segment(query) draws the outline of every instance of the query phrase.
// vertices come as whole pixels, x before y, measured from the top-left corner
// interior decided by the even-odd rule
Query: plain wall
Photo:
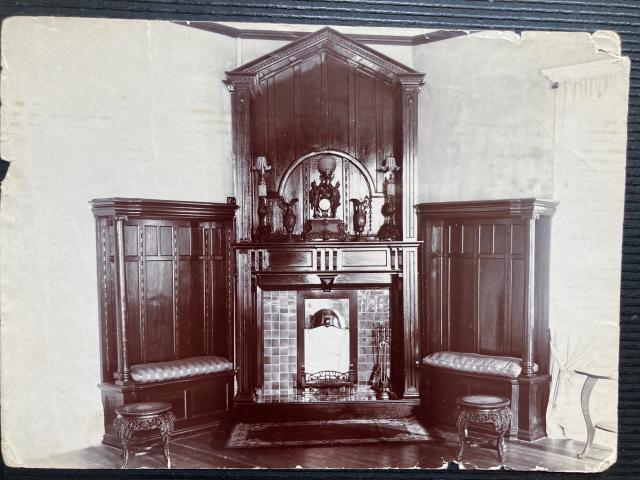
[[[553,198],[554,124],[555,93],[548,79],[540,73],[541,69],[576,63],[606,57],[606,53],[597,53],[588,33],[525,32],[520,36],[510,32],[485,32],[414,47],[414,69],[426,73],[425,82],[419,97],[419,137],[416,202],[452,201],[528,197]]]
[[[619,57],[619,38],[610,32],[586,33],[525,32],[520,36],[507,32],[487,32],[414,47],[414,68],[426,74],[426,81],[419,98],[419,139],[416,196],[418,202],[473,200],[537,197],[559,202],[552,222],[549,323],[552,340],[552,397],[547,418],[549,436],[586,439],[586,429],[580,406],[580,391],[585,377],[575,373],[576,368],[597,373],[617,373],[620,283],[629,68],[628,59]],[[601,382],[594,391],[591,410],[595,420],[616,419],[616,382]],[[595,442],[614,445],[615,434],[599,433]]]
[[[222,81],[224,72],[286,43],[239,40],[166,22],[90,19],[12,18],[5,21],[2,28],[1,157],[12,162],[3,187],[0,241],[0,295],[2,322],[0,350],[3,456],[8,464],[28,464],[28,460],[100,443],[103,426],[99,391],[98,318],[96,290],[94,222],[87,201],[97,197],[124,196],[224,202],[232,193],[230,100]],[[417,46],[371,46],[428,75],[420,97],[420,124],[416,190],[418,202],[536,196],[561,199],[555,220],[580,211],[580,221],[589,221],[578,198],[563,187],[580,161],[563,156],[555,142],[558,93],[540,70],[611,57],[597,52],[588,34],[525,33],[521,39],[509,32],[498,38],[489,34],[468,36]],[[607,267],[609,285],[608,303],[597,311],[617,328],[617,311],[624,160],[624,112],[617,110],[607,117],[618,131],[611,160],[609,183],[614,195],[606,198],[598,215],[612,214],[613,233],[586,240],[583,246],[590,255],[598,248],[596,267]],[[601,325],[574,290],[567,286],[565,277],[552,284],[552,325],[569,309],[591,329]],[[589,231],[554,232],[553,252],[571,249],[571,242],[590,233]],[[595,271],[580,284],[587,289],[604,288]],[[625,77],[616,89],[615,105],[626,104]],[[583,133],[576,127],[563,139],[574,141]],[[575,426],[583,421],[578,413],[568,421]],[[567,264],[553,263],[552,275]],[[617,360],[617,344],[607,354]],[[565,301],[570,305],[560,312],[558,303]],[[590,111],[587,104],[574,117]],[[574,332],[562,331],[565,341]]]
[[[616,376],[619,351],[619,317],[622,233],[624,195],[628,93],[629,87],[629,61],[603,60],[545,70],[545,75],[556,84],[555,127],[554,198],[559,204],[553,227],[552,246],[550,321],[553,357],[553,394],[548,415],[550,435],[585,439],[585,424],[576,406],[585,377],[574,371],[578,370]],[[595,421],[616,420],[617,382],[600,380],[593,390],[590,407]],[[615,444],[616,435],[601,430],[594,441],[601,444]]]
[[[232,193],[230,96],[222,82],[224,71],[236,66],[234,39],[165,22],[48,18],[9,18],[2,25],[2,158],[12,162],[2,187],[1,278],[2,331],[1,340],[1,389],[2,450],[5,462],[15,466],[29,459],[100,443],[103,428],[102,407],[97,384],[100,380],[94,220],[87,202],[93,198],[119,196],[222,202]]]

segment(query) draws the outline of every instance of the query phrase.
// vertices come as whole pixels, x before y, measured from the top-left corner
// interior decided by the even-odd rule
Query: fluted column
[[[128,350],[127,329],[127,305],[124,242],[124,224],[127,220],[127,216],[116,216],[115,219],[115,261],[116,277],[115,281],[116,293],[116,311],[117,333],[118,369],[115,378],[116,384],[123,385],[130,383],[130,375],[127,348]]]
[[[236,356],[238,375],[238,390],[236,398],[236,402],[255,402],[256,370],[257,359],[256,345],[256,318],[255,295],[251,270],[251,252],[246,250],[237,250],[236,255],[237,281],[236,296]]]
[[[536,260],[535,256],[536,252],[536,222],[539,216],[535,215],[528,220],[527,265],[527,286],[528,284],[527,293],[525,319],[525,323],[523,333],[522,376],[531,377],[534,373],[534,346],[535,324],[535,290]]]
[[[240,241],[251,239],[252,230],[252,214],[254,210],[250,168],[253,163],[251,157],[251,84],[249,79],[242,78],[227,81],[227,86],[231,94],[233,114],[232,130],[233,140],[233,150],[234,194],[239,200],[236,218],[236,238]]]

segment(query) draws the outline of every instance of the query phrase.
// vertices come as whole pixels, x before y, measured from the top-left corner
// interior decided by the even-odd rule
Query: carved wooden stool
[[[497,451],[500,462],[504,461],[503,460],[504,438],[509,429],[512,413],[509,407],[510,401],[506,398],[500,396],[478,394],[459,397],[456,399],[457,407],[455,412],[456,420],[456,424],[460,441],[460,449],[456,457],[457,461],[461,461],[465,447],[468,427],[469,423],[482,424],[493,424],[495,430],[498,434],[497,447]]]
[[[164,456],[167,463],[167,468],[171,467],[169,448],[169,439],[174,430],[175,417],[171,410],[171,405],[166,402],[142,402],[119,406],[115,410],[117,416],[113,423],[119,438],[122,443],[124,461],[121,468],[126,468],[129,457],[129,449],[128,442],[136,431],[151,430],[158,428],[162,436]]]

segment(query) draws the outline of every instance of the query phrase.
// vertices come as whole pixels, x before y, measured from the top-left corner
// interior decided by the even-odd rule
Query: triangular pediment
[[[313,56],[325,53],[355,65],[372,74],[388,80],[420,84],[424,75],[403,64],[376,51],[348,37],[329,27],[321,29],[243,65],[227,73],[227,83],[233,84],[244,83],[257,83]]]

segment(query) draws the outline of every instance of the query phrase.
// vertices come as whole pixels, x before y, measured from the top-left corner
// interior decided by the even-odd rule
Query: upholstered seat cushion
[[[463,372],[475,373],[513,378],[517,378],[520,374],[522,369],[521,360],[515,357],[495,356],[482,355],[478,354],[447,351],[441,351],[430,354],[423,359],[423,364],[437,367],[450,369]],[[537,371],[538,366],[534,364],[534,371]]]
[[[510,400],[504,397],[494,395],[476,394],[458,397],[456,402],[459,406],[475,408],[492,408],[492,409],[504,407],[510,405]]]
[[[137,403],[122,405],[115,408],[116,414],[125,416],[134,417],[154,415],[158,415],[170,411],[172,408],[171,404],[167,402],[141,402]]]
[[[234,367],[227,359],[217,356],[200,356],[171,361],[131,365],[131,376],[133,380],[139,383],[148,383],[166,380],[177,379],[217,372],[221,372],[226,370],[230,370]]]

